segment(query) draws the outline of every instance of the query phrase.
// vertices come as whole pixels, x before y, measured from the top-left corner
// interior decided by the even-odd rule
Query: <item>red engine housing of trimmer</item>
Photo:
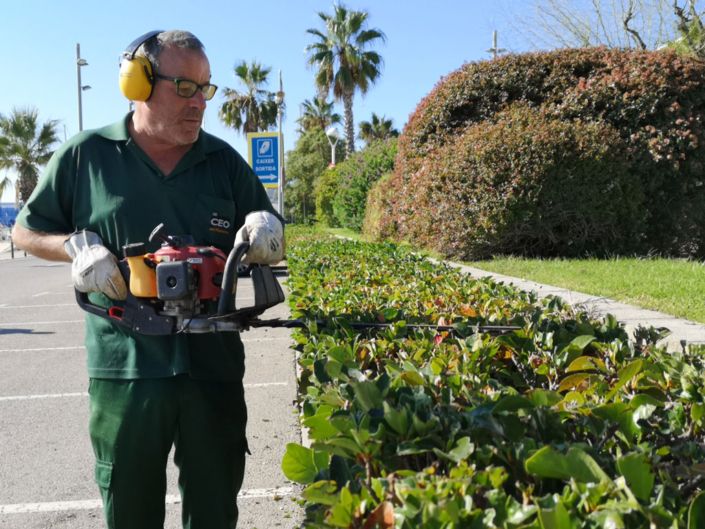
[[[220,295],[220,284],[227,256],[220,250],[211,246],[184,246],[176,248],[165,245],[153,254],[155,262],[160,263],[184,261],[189,263],[194,271],[198,273],[198,298],[202,300],[216,300]]]

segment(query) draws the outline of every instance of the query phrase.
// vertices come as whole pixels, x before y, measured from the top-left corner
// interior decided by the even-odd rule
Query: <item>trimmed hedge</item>
[[[490,211],[497,206],[497,193],[481,194],[476,190],[439,194],[439,181],[452,191],[481,180],[508,181],[509,172],[526,171],[512,176],[516,184],[546,187],[562,182],[559,174],[573,162],[584,167],[570,167],[574,178],[600,171],[606,174],[592,177],[595,186],[614,174],[627,180],[618,183],[626,203],[606,219],[615,224],[601,226],[600,234],[608,233],[608,241],[596,242],[554,220],[555,230],[548,230],[546,223],[523,239],[520,235],[526,228],[526,207],[540,211],[544,195],[523,187],[505,197],[511,200],[520,195],[537,200],[503,203],[504,223],[497,231],[518,234],[513,238],[473,235],[478,219],[473,216],[454,215],[431,247],[449,256],[468,258],[495,253],[523,253],[529,248],[532,255],[556,255],[569,248],[569,253],[658,253],[683,256],[705,256],[705,203],[703,133],[702,124],[705,120],[705,92],[702,88],[705,66],[701,62],[666,51],[650,52],[594,48],[508,56],[496,60],[468,64],[444,78],[418,106],[399,140],[395,172],[379,203],[387,203],[376,225],[367,228],[383,237],[414,239],[437,218],[446,218],[437,208]],[[473,154],[476,147],[486,153],[507,153],[503,140],[526,148],[509,154],[515,165],[499,163],[495,175],[492,159]],[[616,199],[604,190],[592,189],[589,199],[601,212],[615,206]],[[595,222],[587,207],[571,221],[571,225],[593,229]],[[568,146],[564,161],[537,156],[537,148],[557,153]],[[567,191],[561,195],[567,202],[556,206],[558,211],[569,211],[576,197]],[[531,109],[535,110],[536,122],[528,126],[521,125]],[[533,136],[523,143],[516,129],[522,128]],[[481,200],[481,204],[453,202],[457,200]],[[634,177],[638,177],[638,191],[632,195]],[[477,239],[485,237],[485,244],[477,246]],[[574,128],[567,138],[559,135]],[[625,230],[625,212],[630,216]]]
[[[434,264],[400,246],[325,239],[306,241],[301,230],[293,229],[289,251],[289,302],[293,316],[306,320],[309,326],[294,333],[301,371],[299,398],[312,446],[289,443],[281,464],[286,478],[304,485],[305,528],[481,529],[597,528],[702,529],[705,516],[702,463],[705,457],[705,403],[703,347],[690,347],[685,352],[670,352],[655,346],[660,330],[639,328],[637,341],[630,340],[622,325],[612,315],[598,319],[553,297],[538,301],[537,296],[487,279],[474,279],[444,264]],[[473,332],[474,324],[518,324],[522,329],[500,337]],[[411,328],[410,323],[455,324],[457,334]],[[388,322],[386,329],[354,329],[351,322]]]

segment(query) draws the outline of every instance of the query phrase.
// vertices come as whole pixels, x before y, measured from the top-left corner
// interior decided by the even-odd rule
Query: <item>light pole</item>
[[[333,167],[336,165],[336,146],[340,138],[339,132],[336,127],[332,126],[326,129],[325,133],[331,146],[331,162],[330,166]]]
[[[505,52],[506,50],[498,47],[498,33],[495,29],[495,31],[493,31],[493,38],[492,40],[493,44],[491,48],[485,51],[492,54],[494,59],[496,59],[498,55],[499,54]]]
[[[76,45],[76,54],[77,76],[78,107],[79,131],[83,131],[82,106],[82,91],[90,89],[90,85],[82,85],[81,74],[81,67],[88,65],[88,62],[84,59],[80,57],[80,45],[78,42]]]
[[[282,118],[285,94],[283,88],[282,74],[280,69],[279,74],[280,87],[275,96],[275,100],[277,107],[278,129],[279,155],[279,173],[278,178],[279,182],[278,195],[278,207],[280,215],[284,217],[284,163],[284,150],[282,130]]]

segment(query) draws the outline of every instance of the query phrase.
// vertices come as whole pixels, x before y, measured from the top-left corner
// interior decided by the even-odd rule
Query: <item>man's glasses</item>
[[[209,100],[212,99],[216,92],[218,86],[211,84],[200,85],[195,82],[190,80],[165,76],[159,74],[155,74],[155,77],[162,80],[171,81],[175,84],[177,95],[184,98],[191,98],[200,90],[205,100]]]

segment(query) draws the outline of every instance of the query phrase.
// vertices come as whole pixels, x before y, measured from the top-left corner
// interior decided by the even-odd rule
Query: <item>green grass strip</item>
[[[551,285],[598,296],[602,296],[644,308],[660,311],[678,317],[705,323],[705,266],[699,262],[676,259],[655,258],[651,259],[624,258],[606,259],[526,259],[509,257],[492,260],[466,263],[472,266],[492,272]]]

